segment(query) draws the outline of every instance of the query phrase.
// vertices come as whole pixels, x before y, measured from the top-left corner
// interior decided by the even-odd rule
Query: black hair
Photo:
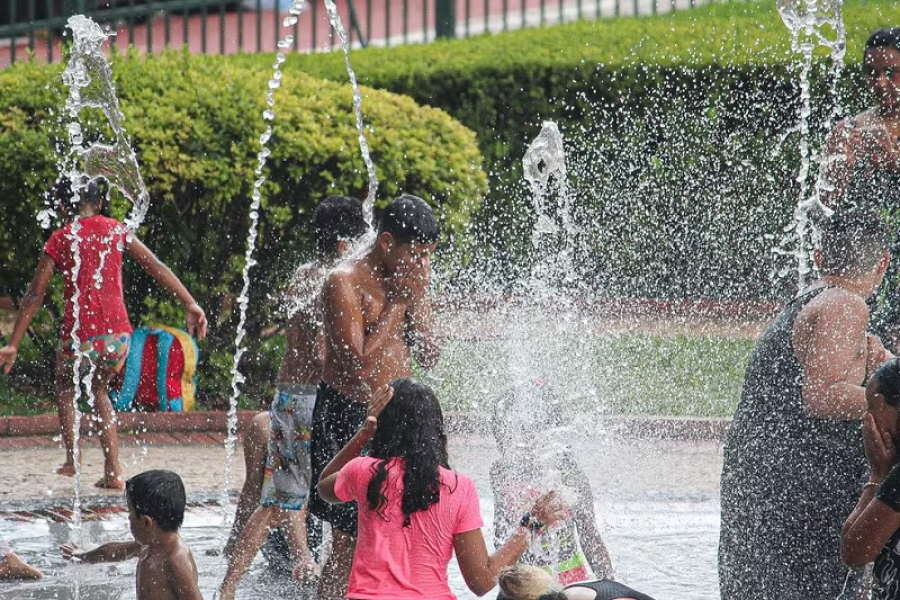
[[[374,475],[368,484],[367,497],[369,508],[376,511],[383,519],[386,499],[382,489],[387,483],[387,466],[392,459],[398,458],[403,460],[403,493],[401,508],[404,515],[403,527],[409,527],[412,513],[426,510],[440,499],[440,479],[439,466],[449,468],[446,435],[441,407],[433,390],[428,386],[409,378],[393,381],[393,396],[379,417],[376,431],[371,443],[369,456],[381,460],[373,467]]]
[[[550,591],[539,596],[536,600],[567,600],[566,594],[562,591]]]
[[[404,194],[394,199],[383,211],[379,223],[378,234],[386,232],[391,234],[396,242],[402,244],[416,242],[427,244],[437,243],[440,232],[440,225],[434,213],[428,204],[421,198],[408,194]]]
[[[823,228],[821,246],[821,271],[827,275],[857,275],[870,272],[878,263],[887,248],[888,240],[888,229],[874,211],[862,208],[852,208],[835,214],[828,218]]]
[[[900,51],[900,27],[891,27],[877,30],[870,35],[865,44],[865,51],[874,48],[881,48],[885,47],[894,49]]]
[[[167,470],[151,470],[140,473],[126,481],[126,496],[130,505],[138,516],[150,516],[163,531],[177,531],[183,522],[186,503],[186,493],[182,480],[178,474]]]
[[[900,359],[895,358],[881,364],[874,372],[872,376],[872,380],[875,387],[875,391],[883,396],[887,404],[893,407],[900,407]]]
[[[109,183],[105,178],[101,177],[82,182],[82,186],[77,191],[73,191],[72,181],[67,175],[60,175],[49,191],[48,195],[54,206],[62,209],[71,216],[77,213],[81,206],[88,204],[98,204],[103,203],[103,211],[108,212],[108,201]]]
[[[362,204],[358,199],[342,196],[333,195],[327,197],[317,206],[312,215],[310,227],[312,239],[315,243],[317,251],[324,256],[332,256],[337,253],[339,241],[352,240],[364,234],[368,228],[363,215]]]

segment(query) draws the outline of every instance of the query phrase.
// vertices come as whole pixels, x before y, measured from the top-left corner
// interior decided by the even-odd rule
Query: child
[[[578,465],[569,448],[562,448],[547,460],[537,455],[539,449],[548,447],[548,429],[566,424],[562,408],[549,385],[541,378],[510,391],[496,403],[493,419],[493,430],[501,456],[492,466],[490,475],[495,501],[495,540],[504,540],[518,524],[518,517],[541,492],[539,485],[529,488],[529,482],[574,490],[575,501],[570,501],[571,517],[561,521],[544,536],[546,551],[531,549],[522,557],[524,563],[542,567],[552,572],[561,585],[592,579],[592,574],[604,579],[613,577],[613,569],[608,552],[596,526],[593,496],[587,477]],[[557,481],[550,481],[553,473],[558,473]]]
[[[60,547],[64,558],[89,563],[116,562],[138,557],[136,575],[137,600],[203,600],[198,585],[198,573],[191,551],[177,532],[183,521],[186,502],[185,488],[181,479],[176,473],[165,470],[151,470],[139,474],[126,482],[126,495],[129,513],[129,523],[134,542],[111,542],[89,551],[80,551],[73,544]]]
[[[316,259],[298,267],[284,298],[288,305],[285,354],[277,378],[276,390],[269,417],[268,452],[260,484],[255,508],[249,518],[238,514],[229,544],[229,564],[222,586],[222,600],[233,597],[235,588],[271,529],[280,526],[285,533],[295,567],[292,571],[296,580],[304,580],[316,573],[316,567],[307,544],[306,517],[306,500],[310,484],[310,431],[317,384],[321,378],[325,342],[322,327],[322,307],[319,298],[326,275],[352,249],[352,242],[367,231],[360,200],[330,195],[318,205],[312,216],[311,232],[317,251]],[[248,482],[255,475],[248,462]],[[261,424],[254,418],[254,430],[259,431]],[[242,491],[241,502],[246,499]]]
[[[75,475],[75,419],[73,371],[76,362],[90,368],[91,389],[105,462],[103,477],[94,485],[103,488],[120,489],[124,486],[118,456],[118,443],[115,416],[108,392],[109,381],[122,367],[128,352],[132,330],[124,302],[121,270],[123,253],[127,253],[164,287],[178,297],[184,305],[188,331],[203,340],[208,324],[204,312],[174,274],[120,222],[100,214],[106,200],[107,185],[91,181],[73,195],[67,183],[58,184],[55,192],[63,207],[74,196],[75,209],[73,221],[52,234],[45,247],[29,290],[20,302],[20,309],[9,344],[0,350],[0,364],[8,374],[16,360],[20,342],[40,306],[54,271],[60,271],[65,279],[64,300],[65,306],[56,366],[56,401],[66,449],[66,461],[56,472],[62,475]],[[78,256],[73,256],[73,245],[77,241]],[[77,264],[77,282],[73,276]]]
[[[29,565],[11,551],[3,538],[0,538],[0,580],[13,579],[38,579],[43,577],[43,574],[37,569]]]

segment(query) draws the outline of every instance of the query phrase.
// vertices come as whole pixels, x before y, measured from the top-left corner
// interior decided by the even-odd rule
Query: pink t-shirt
[[[351,461],[341,469],[336,479],[335,494],[342,501],[357,501],[359,506],[358,535],[347,596],[354,599],[407,600],[418,599],[452,600],[456,598],[449,588],[447,566],[452,556],[454,535],[479,529],[483,526],[478,495],[473,482],[467,475],[440,467],[440,500],[427,510],[413,513],[409,527],[403,528],[404,517],[400,506],[403,488],[401,459],[394,459],[388,467],[388,478],[382,489],[387,500],[383,510],[385,519],[369,508],[366,496],[369,482],[380,459],[360,457]]]
[[[113,219],[98,215],[79,219],[78,240],[78,251],[81,263],[78,272],[77,289],[79,293],[79,328],[77,332],[80,341],[92,336],[125,333],[131,333],[132,329],[124,303],[122,276],[122,263],[127,231],[123,224]],[[61,330],[61,340],[71,339],[74,320],[73,299],[76,288],[72,280],[72,273],[74,268],[72,224],[70,223],[53,233],[45,245],[44,252],[53,259],[65,282],[64,293],[65,308]]]

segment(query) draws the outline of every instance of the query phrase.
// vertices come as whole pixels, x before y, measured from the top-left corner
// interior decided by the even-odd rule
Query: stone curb
[[[121,443],[125,445],[141,443],[156,445],[219,444],[224,442],[226,435],[227,413],[219,411],[200,411],[184,413],[123,413],[118,416]],[[578,421],[592,423],[591,431],[599,435],[636,439],[665,439],[679,441],[722,441],[731,418],[673,417],[633,416],[625,415],[606,415],[598,417],[584,416]],[[46,414],[30,417],[0,417],[0,450],[58,446],[59,424],[56,414]],[[490,435],[490,416],[484,413],[448,412],[446,416],[448,432],[458,435],[475,434]],[[238,436],[244,432],[257,411],[238,411]],[[87,443],[95,443],[98,439],[92,434],[89,422],[82,422],[82,433]]]

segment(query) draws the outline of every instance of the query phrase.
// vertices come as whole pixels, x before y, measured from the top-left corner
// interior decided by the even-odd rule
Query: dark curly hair
[[[372,466],[374,475],[367,486],[367,501],[370,509],[376,511],[381,518],[386,519],[384,511],[387,499],[382,490],[387,483],[388,465],[395,459],[401,459],[403,467],[403,492],[401,507],[404,517],[403,527],[410,527],[410,518],[413,513],[426,510],[440,500],[440,467],[449,468],[446,436],[442,411],[434,391],[428,386],[408,378],[393,381],[393,396],[379,417],[376,432],[371,442],[369,456],[381,460]]]
[[[896,408],[900,407],[900,359],[895,358],[881,364],[873,373],[872,379],[876,392],[882,394],[885,400],[888,405]]]

